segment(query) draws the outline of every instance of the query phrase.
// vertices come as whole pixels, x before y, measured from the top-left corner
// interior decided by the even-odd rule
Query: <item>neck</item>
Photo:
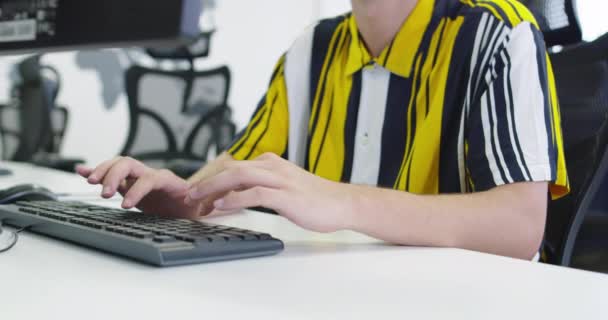
[[[369,51],[373,57],[378,57],[394,38],[403,24],[417,4],[418,0],[351,0],[352,4],[353,14],[357,23],[358,28]]]

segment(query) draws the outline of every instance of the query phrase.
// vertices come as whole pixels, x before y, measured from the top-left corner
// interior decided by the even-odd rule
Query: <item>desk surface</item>
[[[141,264],[29,233],[23,233],[17,246],[6,254],[0,254],[0,313],[3,319],[208,319],[212,318],[233,319],[544,319],[605,319],[605,301],[608,296],[608,276],[461,250],[389,246],[354,232],[342,232],[326,235],[306,231],[279,217],[250,211],[240,214],[209,219],[214,222],[268,232],[285,241],[286,250],[276,256],[162,269]],[[91,193],[92,189],[75,176],[41,169],[18,166],[29,173],[26,177],[45,176],[35,183],[63,192]],[[0,177],[0,187],[23,181],[23,177]],[[115,207],[117,201],[101,202]]]

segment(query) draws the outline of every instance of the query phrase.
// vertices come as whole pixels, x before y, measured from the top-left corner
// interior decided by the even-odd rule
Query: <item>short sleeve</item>
[[[519,182],[550,182],[552,198],[558,198],[568,193],[569,189],[564,157],[558,104],[552,70],[540,31],[528,22],[522,22],[507,33],[502,44],[497,44],[496,49],[492,51],[486,65],[481,66],[480,80],[467,117],[467,130],[465,145],[465,156],[470,185],[473,191],[483,191],[502,185]]]
[[[237,136],[228,149],[228,153],[238,160],[248,160],[253,159],[264,153],[271,152],[283,157],[286,152],[288,137],[288,125],[289,121],[287,99],[287,93],[284,76],[284,69],[285,55],[278,62],[275,68],[267,91],[254,112],[248,124]]]

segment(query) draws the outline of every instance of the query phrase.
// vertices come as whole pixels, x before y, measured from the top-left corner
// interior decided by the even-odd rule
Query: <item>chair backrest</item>
[[[551,56],[554,68],[561,111],[566,160],[571,187],[571,194],[557,201],[550,202],[549,206],[544,250],[547,262],[569,266],[575,241],[583,221],[590,210],[607,210],[608,208],[596,208],[597,201],[603,196],[598,192],[608,169],[608,154],[606,150],[608,143],[608,34],[592,42],[568,48]]]
[[[37,134],[39,131],[35,129],[29,114],[25,114],[19,106],[10,104],[12,105],[0,105],[0,138],[2,142],[2,159],[16,161],[30,161],[37,153],[41,152],[55,154],[59,153],[69,121],[69,112],[65,107],[57,106],[50,110],[50,120],[51,124],[50,131],[45,132],[45,139],[37,139]]]
[[[227,104],[230,85],[230,73],[227,67],[203,71],[186,70],[174,71],[158,70],[135,65],[127,70],[125,80],[131,118],[128,138],[122,153],[142,160],[152,165],[158,160],[157,166],[162,166],[168,161],[180,159],[206,161],[210,150],[215,146],[218,153],[228,146],[234,135],[235,127],[231,120],[231,111]]]
[[[582,40],[582,30],[578,18],[576,8],[576,0],[519,0],[531,10],[536,17],[544,34],[545,40],[547,47],[552,47],[556,45],[566,46],[580,43]]]
[[[41,152],[58,153],[68,122],[68,111],[64,108],[55,106],[55,101],[59,91],[61,83],[59,73],[51,67],[40,65],[40,56],[33,56],[25,59],[16,65],[16,71],[18,78],[12,89],[12,100],[10,104],[0,107],[0,130],[3,142],[3,158],[16,161],[30,161],[35,154]]]

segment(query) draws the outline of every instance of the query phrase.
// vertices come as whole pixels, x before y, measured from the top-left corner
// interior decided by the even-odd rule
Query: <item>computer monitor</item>
[[[196,40],[200,33],[199,22],[202,13],[203,1],[209,0],[0,0],[0,55],[32,53],[41,53],[53,51],[140,46],[168,47],[184,45]],[[0,176],[10,174],[8,170],[0,168]]]
[[[0,55],[80,49],[134,46],[169,46],[183,44],[199,34],[199,20],[202,9],[202,0],[56,0],[0,0]]]

